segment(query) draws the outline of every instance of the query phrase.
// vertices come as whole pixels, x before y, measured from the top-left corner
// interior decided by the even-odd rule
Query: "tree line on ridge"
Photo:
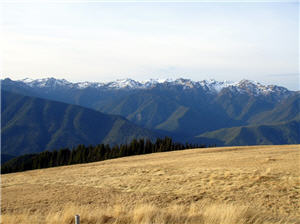
[[[146,154],[158,152],[163,152],[196,148],[204,148],[208,146],[201,144],[190,144],[174,143],[170,137],[162,138],[157,138],[155,142],[152,142],[148,139],[134,139],[128,144],[116,145],[112,147],[109,145],[99,144],[95,146],[86,146],[81,144],[72,149],[67,148],[63,148],[59,150],[50,151],[46,151],[36,154],[30,154],[17,157],[7,162],[1,166],[1,172],[2,174],[14,172],[19,172],[29,170],[53,167],[59,166],[76,164],[93,162],[116,158],[128,156]]]

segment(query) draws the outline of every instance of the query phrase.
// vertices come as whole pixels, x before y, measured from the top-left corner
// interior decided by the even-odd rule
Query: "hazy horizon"
[[[67,1],[42,3],[38,1],[11,2],[5,1],[0,4],[2,13],[1,20],[1,40],[3,44],[1,52],[1,76],[14,79],[55,77],[73,82],[89,81],[98,82],[105,82],[128,78],[140,81],[152,78],[187,78],[197,81],[211,78],[220,81],[226,80],[237,81],[248,79],[268,85],[273,84],[283,86],[292,90],[299,90],[299,3],[294,1],[270,1],[258,2],[248,1],[244,2],[236,1],[192,2],[121,2],[81,1],[73,2]]]

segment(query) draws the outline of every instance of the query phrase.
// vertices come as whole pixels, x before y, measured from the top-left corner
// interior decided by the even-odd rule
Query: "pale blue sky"
[[[130,78],[141,80],[152,78],[174,78],[183,77],[198,80],[209,78],[238,81],[244,78],[261,82],[265,84],[279,84],[295,90],[299,88],[299,2],[273,2],[267,1],[263,3],[243,2],[239,1],[206,3],[190,3],[170,2],[166,3],[144,2],[117,2],[111,3],[95,1],[50,2],[44,3],[37,1],[16,1],[12,3],[8,1],[1,3],[1,59],[1,73],[3,77],[9,77],[13,79],[50,77],[65,78],[70,81],[107,81],[123,78]]]

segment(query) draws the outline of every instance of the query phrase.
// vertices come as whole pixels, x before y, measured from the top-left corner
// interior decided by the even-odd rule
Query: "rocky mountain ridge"
[[[227,89],[234,93],[247,93],[255,96],[264,95],[268,95],[272,94],[278,96],[278,97],[289,96],[293,91],[288,90],[287,88],[275,85],[264,85],[258,82],[245,79],[238,82],[228,81],[217,81],[213,79],[203,80],[199,81],[195,81],[188,79],[181,78],[173,80],[174,79],[152,79],[144,81],[137,81],[129,78],[125,79],[119,79],[115,81],[107,82],[80,82],[74,83],[70,82],[65,79],[46,78],[40,79],[30,79],[28,78],[20,80],[13,81],[7,78],[8,79],[1,80],[7,82],[11,81],[24,87],[47,89],[56,89],[60,88],[73,89],[85,89],[89,88],[93,89],[110,90],[114,90],[121,89],[119,90],[149,89],[157,87],[170,87],[174,86],[181,87],[183,90],[188,89],[201,89],[210,94],[219,94],[222,90]]]

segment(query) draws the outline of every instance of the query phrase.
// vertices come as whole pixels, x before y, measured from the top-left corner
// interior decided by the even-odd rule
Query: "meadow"
[[[152,223],[221,223],[225,224],[246,223],[300,223],[300,169],[300,145],[284,145],[280,146],[256,146],[205,148],[151,154],[127,157],[91,163],[51,168],[1,175],[1,223],[24,223],[69,224],[74,223],[74,214],[80,214],[82,224],[111,223],[125,224]]]

